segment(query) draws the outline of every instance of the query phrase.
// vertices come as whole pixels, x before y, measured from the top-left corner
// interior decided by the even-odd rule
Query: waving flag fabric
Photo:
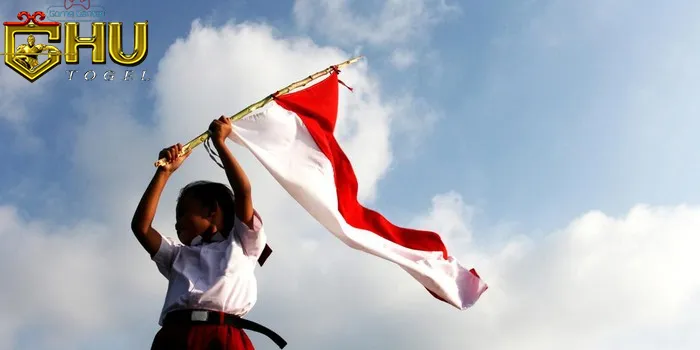
[[[426,288],[433,296],[458,308],[465,309],[473,305],[487,288],[474,269],[468,270],[449,254],[439,235],[433,232],[397,227],[378,213],[362,206],[357,200],[358,184],[351,164],[333,135],[336,122],[338,105],[338,77],[336,71],[320,82],[305,89],[276,97],[273,101],[235,122],[229,139],[247,148],[302,207],[329,231],[350,247],[390,261],[401,267]]]

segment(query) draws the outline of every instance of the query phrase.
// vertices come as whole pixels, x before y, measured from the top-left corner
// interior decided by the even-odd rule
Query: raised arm
[[[158,204],[163,190],[167,182],[172,174],[189,155],[191,151],[180,157],[177,156],[183,147],[179,144],[163,150],[159,153],[159,159],[165,157],[170,163],[158,168],[142,197],[139,203],[132,219],[131,226],[133,232],[139,242],[152,258],[157,253],[160,247],[162,238],[161,234],[152,227],[152,223],[156,213]]]
[[[44,44],[36,44],[35,47],[42,52],[51,52],[60,53],[60,51],[56,46]]]
[[[227,177],[235,196],[235,213],[239,220],[245,224],[250,228],[254,228],[254,209],[252,201],[251,186],[248,177],[225,143],[226,139],[231,132],[232,128],[230,119],[222,116],[218,119],[213,121],[210,126],[212,141],[218,153],[224,167]]]

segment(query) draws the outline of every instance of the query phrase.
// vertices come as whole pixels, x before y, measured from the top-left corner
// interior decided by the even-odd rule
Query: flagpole
[[[286,94],[293,90],[304,86],[320,77],[343,68],[360,60],[364,56],[358,56],[336,65],[331,66],[321,71],[314,73],[306,78],[293,83],[284,88],[281,89],[259,101],[252,104],[229,118],[232,122],[238,120],[252,112],[262,107],[271,101],[277,96]],[[208,130],[190,141],[182,147],[180,155],[187,153],[190,150],[205,142],[210,136]],[[162,158],[153,164],[157,167],[167,164],[166,158]]]

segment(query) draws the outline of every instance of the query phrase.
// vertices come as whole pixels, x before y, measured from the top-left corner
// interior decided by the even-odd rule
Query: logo
[[[60,6],[49,6],[46,12],[48,15],[46,20],[55,21],[67,21],[67,20],[79,22],[85,22],[98,21],[105,17],[105,11],[103,7],[91,4],[91,0],[63,0],[63,4]]]
[[[91,60],[93,64],[105,64],[107,52],[112,62],[125,67],[134,67],[142,63],[147,58],[148,44],[148,22],[135,22],[133,27],[134,33],[133,47],[130,54],[124,52],[122,37],[123,31],[121,22],[91,22],[92,35],[87,37],[79,37],[80,22],[67,22],[63,24],[56,21],[43,21],[47,18],[44,12],[38,11],[31,14],[23,10],[16,16],[21,22],[4,22],[5,30],[5,37],[4,60],[7,66],[31,82],[35,81],[60,64],[64,57],[66,65],[79,65],[79,49],[89,49],[92,55]],[[90,0],[65,0],[65,7],[85,9],[90,9]],[[93,69],[84,73],[85,80],[94,80],[97,74]],[[107,70],[104,75],[104,80],[114,80],[115,72]],[[125,70],[124,80],[133,80],[133,70]],[[17,44],[17,34],[26,36],[26,43]],[[48,37],[48,44],[38,42],[37,36]],[[73,80],[74,73],[78,70],[68,70],[68,80]],[[55,45],[61,42],[64,37],[64,46],[62,51]],[[148,80],[145,69],[142,73],[142,81]],[[64,27],[63,37],[61,31]]]

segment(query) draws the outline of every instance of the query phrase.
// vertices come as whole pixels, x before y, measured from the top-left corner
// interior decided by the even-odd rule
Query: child
[[[160,196],[169,178],[189,155],[191,151],[178,157],[182,149],[180,144],[162,150],[158,158],[166,158],[169,163],[157,169],[137,208],[132,221],[132,230],[143,248],[148,252],[160,271],[170,281],[159,322],[162,327],[153,340],[152,350],[174,350],[255,349],[243,329],[250,329],[267,335],[282,348],[286,343],[278,335],[263,326],[240,318],[249,312],[257,299],[257,286],[254,270],[256,261],[268,252],[262,222],[252,203],[250,183],[246,175],[224,142],[231,131],[231,121],[223,116],[209,125],[210,138],[220,157],[233,193],[223,184],[200,181],[192,183],[182,189],[177,204],[175,229],[181,244],[163,236],[151,226]]]

